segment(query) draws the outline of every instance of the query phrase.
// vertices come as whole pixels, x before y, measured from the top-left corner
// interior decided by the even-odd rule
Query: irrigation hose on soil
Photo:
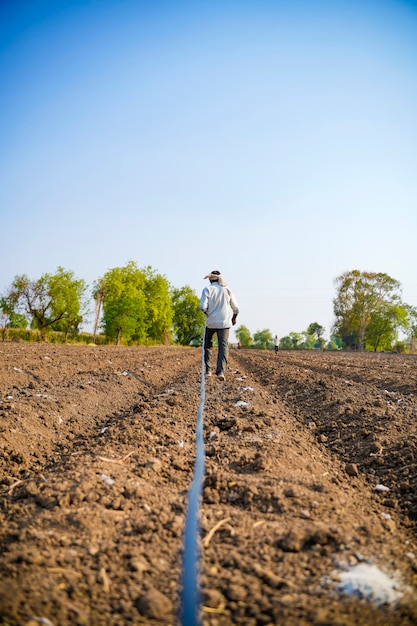
[[[180,605],[181,626],[197,626],[201,625],[200,616],[200,605],[199,574],[200,554],[199,539],[200,533],[199,512],[205,468],[205,451],[203,437],[203,412],[205,397],[205,381],[204,350],[205,334],[202,346],[202,369],[200,399],[196,429],[196,458],[193,478],[188,497],[188,506],[184,532],[183,560]]]

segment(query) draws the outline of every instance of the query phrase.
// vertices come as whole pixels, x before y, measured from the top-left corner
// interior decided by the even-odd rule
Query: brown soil
[[[417,358],[398,355],[301,352],[264,352],[233,349],[225,382],[207,378],[204,403],[205,479],[201,517],[202,555],[201,559],[202,623],[206,626],[304,625],[409,625],[417,623]],[[183,528],[195,458],[195,433],[201,390],[201,350],[171,347],[138,348],[6,343],[0,344],[0,624],[33,626],[178,624]],[[396,600],[373,593],[341,593],[341,573],[360,564],[372,565],[395,582]]]

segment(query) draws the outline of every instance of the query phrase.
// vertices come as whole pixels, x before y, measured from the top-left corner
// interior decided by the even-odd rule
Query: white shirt
[[[232,318],[233,314],[238,314],[239,310],[237,301],[230,289],[222,286],[218,282],[214,282],[203,290],[200,301],[200,309],[207,314],[206,324],[207,328],[222,329],[232,327]]]

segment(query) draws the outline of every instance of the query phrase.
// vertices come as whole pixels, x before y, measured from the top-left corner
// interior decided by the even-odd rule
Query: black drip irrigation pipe
[[[182,626],[201,626],[200,613],[201,598],[200,600],[199,577],[200,551],[199,540],[200,532],[199,513],[205,469],[205,452],[203,436],[203,412],[205,396],[204,340],[203,339],[202,354],[202,367],[200,401],[196,429],[196,458],[193,479],[188,495],[188,506],[184,532],[182,579],[180,602],[180,617]]]

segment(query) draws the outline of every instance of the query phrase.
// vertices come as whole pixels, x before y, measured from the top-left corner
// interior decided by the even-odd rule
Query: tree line
[[[59,266],[54,274],[44,274],[38,279],[32,280],[26,275],[16,275],[10,287],[0,296],[0,324],[2,328],[17,328],[38,330],[45,341],[52,331],[63,333],[66,338],[73,338],[80,334],[80,330],[91,314],[89,303],[93,297],[95,304],[93,335],[104,334],[109,342],[129,345],[177,343],[181,345],[189,345],[200,341],[204,331],[205,316],[199,309],[199,298],[189,285],[178,288],[172,287],[166,278],[149,266],[140,269],[134,261],[129,261],[125,266],[110,269],[93,283],[89,296],[89,288],[85,281],[76,277],[73,272]]]
[[[328,342],[323,338],[325,328],[315,321],[308,326],[307,330],[300,332],[290,332],[289,335],[279,338],[279,348],[287,350],[296,349],[323,349],[325,348],[334,350],[341,349],[342,345],[340,340],[336,337],[332,337]],[[235,333],[240,346],[245,348],[271,349],[275,347],[273,334],[269,329],[259,330],[252,336],[249,329],[245,326],[241,325],[236,329]]]
[[[279,348],[284,349],[344,349],[378,351],[390,351],[394,349],[404,351],[415,352],[417,341],[417,308],[404,302],[401,296],[401,283],[384,273],[362,272],[357,269],[342,274],[335,279],[336,295],[333,301],[334,322],[329,341],[324,340],[325,329],[317,322],[311,323],[307,329],[301,333],[293,332],[279,339]],[[248,328],[241,326],[235,332],[241,346],[248,348],[253,347],[267,349],[271,349],[274,344],[272,333],[269,329],[258,331],[252,337]],[[400,335],[405,337],[405,340],[399,340]]]
[[[93,337],[104,335],[109,342],[128,345],[159,344],[199,345],[204,332],[205,317],[199,308],[199,298],[189,285],[178,288],[172,286],[165,277],[149,266],[140,269],[134,261],[129,261],[125,266],[110,269],[89,287],[84,280],[76,277],[73,272],[59,266],[54,274],[47,273],[36,279],[30,279],[25,274],[15,276],[10,286],[0,297],[0,328],[37,329],[45,341],[51,331],[62,333],[66,339],[76,337],[92,312],[88,309],[92,297],[95,303]],[[315,321],[303,333],[293,332],[279,340],[280,349],[311,349],[316,348],[370,350],[391,350],[397,347],[400,333],[406,334],[409,347],[414,351],[417,335],[417,309],[401,300],[401,283],[386,274],[355,270],[346,272],[335,279],[336,295],[332,303],[335,317],[329,341],[324,340],[325,328]],[[252,335],[248,328],[241,325],[234,331],[242,348],[273,348],[273,335],[269,329],[259,330]]]

